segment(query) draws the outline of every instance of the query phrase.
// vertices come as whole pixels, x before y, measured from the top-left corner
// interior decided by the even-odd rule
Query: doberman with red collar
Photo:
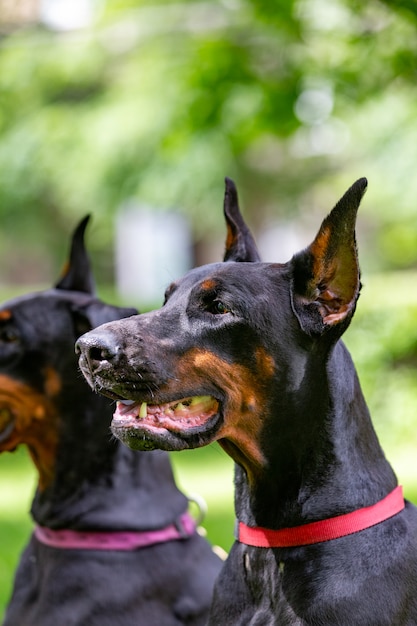
[[[119,401],[112,425],[114,434],[132,448],[178,450],[206,445],[216,440],[236,462],[235,497],[238,536],[215,587],[210,625],[408,626],[417,625],[417,508],[403,499],[400,487],[375,434],[352,360],[340,338],[352,319],[361,287],[355,238],[356,213],[368,182],[361,178],[349,189],[325,220],[312,244],[285,264],[261,263],[252,238],[240,219],[234,185],[228,180],[224,205],[228,229],[225,262],[196,268],[167,288],[165,305],[159,310],[102,326],[78,340],[82,371],[95,389]]]
[[[87,254],[84,245],[85,218],[74,233],[68,269],[55,288],[10,300],[0,308],[0,451],[11,450],[25,443],[40,476],[31,511],[36,528],[21,558],[4,626],[175,626],[206,623],[214,582],[222,563],[205,540],[196,532],[194,520],[187,513],[188,501],[175,485],[168,456],[165,452],[139,453],[131,451],[111,436],[110,427],[114,407],[111,401],[92,392],[79,371],[73,346],[78,336],[99,324],[134,314],[136,310],[110,306],[96,298]]]

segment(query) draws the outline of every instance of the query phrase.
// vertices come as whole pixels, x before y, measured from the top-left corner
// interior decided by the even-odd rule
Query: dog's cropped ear
[[[345,322],[340,328],[342,332],[348,324],[355,309],[361,286],[355,234],[356,215],[362,198],[366,190],[367,181],[364,177],[355,182],[339,201],[329,215],[325,218],[315,239],[309,247],[294,256],[290,263],[292,267],[292,305],[302,327],[307,332],[315,334]]]
[[[72,315],[75,334],[77,338],[83,334],[105,323],[125,318],[138,314],[137,309],[124,307],[120,307],[107,304],[99,300],[93,300],[86,305],[81,305],[73,304],[72,309]]]
[[[87,215],[77,226],[72,236],[69,259],[65,266],[61,276],[55,286],[56,289],[84,292],[93,295],[95,292],[95,286],[88,255],[85,247],[84,238],[86,228],[91,216]]]
[[[237,190],[233,181],[226,177],[225,182],[224,212],[227,228],[227,234],[224,258],[223,261],[252,262],[260,261],[260,256],[253,237],[244,221],[239,208]]]

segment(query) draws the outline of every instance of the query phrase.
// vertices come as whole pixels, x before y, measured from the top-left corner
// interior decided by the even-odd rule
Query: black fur
[[[378,442],[350,355],[340,338],[352,318],[361,287],[355,240],[355,216],[367,182],[363,178],[355,183],[324,221],[314,243],[285,264],[254,262],[252,240],[244,251],[245,231],[228,239],[225,262],[194,269],[169,287],[165,305],[158,311],[105,325],[79,339],[80,364],[91,385],[112,397],[159,405],[169,402],[174,416],[151,409],[145,417],[113,418],[113,432],[131,447],[157,447],[168,450],[198,447],[217,440],[236,462],[235,505],[237,519],[248,525],[277,529],[301,525],[346,513],[375,504],[393,490],[398,482]],[[411,626],[417,624],[417,508],[407,502],[405,510],[384,522],[356,534],[310,546],[281,549],[255,548],[235,542],[216,586],[209,625],[350,626]],[[187,420],[175,417],[176,401],[194,396],[211,396],[209,410]]]
[[[111,401],[92,392],[79,372],[73,344],[79,335],[101,323],[137,313],[134,309],[125,309],[104,304],[93,294],[93,281],[83,240],[87,220],[82,221],[74,234],[69,266],[55,288],[8,301],[0,309],[0,407],[9,419],[0,432],[0,450],[10,450],[22,443],[27,445],[39,472],[39,485],[32,504],[32,517],[37,524],[55,529],[96,530],[145,530],[162,528],[175,522],[188,506],[188,501],[175,485],[168,456],[158,451],[146,454],[132,452],[112,437],[110,427],[114,405]],[[60,549],[45,546],[32,536],[20,560],[4,626],[156,626],[201,625],[206,622],[214,580],[222,564],[206,541],[196,533],[190,538],[156,545],[131,552]],[[29,410],[24,403],[31,399]]]

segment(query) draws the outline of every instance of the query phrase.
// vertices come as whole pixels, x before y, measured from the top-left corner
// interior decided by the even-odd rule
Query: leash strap
[[[404,509],[405,505],[402,487],[398,486],[383,499],[371,506],[359,509],[355,511],[324,520],[310,523],[295,527],[275,530],[259,527],[250,527],[240,521],[238,524],[237,541],[250,546],[266,548],[283,548],[309,545],[343,537],[367,529],[392,517]]]
[[[132,551],[160,543],[188,538],[193,535],[196,530],[196,525],[192,516],[187,512],[180,516],[177,522],[161,529],[144,531],[80,531],[63,529],[55,530],[46,527],[36,526],[34,532],[36,539],[43,544],[51,547],[64,549]]]

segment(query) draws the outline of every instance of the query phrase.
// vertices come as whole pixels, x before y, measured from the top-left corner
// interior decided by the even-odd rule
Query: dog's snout
[[[92,331],[79,338],[75,345],[75,352],[79,355],[81,364],[83,362],[87,363],[91,372],[95,371],[105,362],[113,364],[117,362],[120,351],[120,347],[117,340],[112,333],[108,332],[103,333],[99,333]]]

